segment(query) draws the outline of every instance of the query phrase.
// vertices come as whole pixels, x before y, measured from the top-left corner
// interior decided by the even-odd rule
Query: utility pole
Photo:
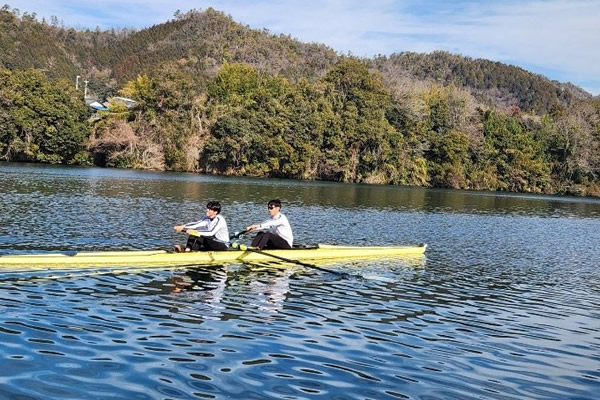
[[[87,86],[89,81],[87,80],[88,79],[84,80],[85,85],[84,92],[84,100],[87,99]]]
[[[78,74],[76,77],[76,90],[79,90],[79,81],[80,77]]]

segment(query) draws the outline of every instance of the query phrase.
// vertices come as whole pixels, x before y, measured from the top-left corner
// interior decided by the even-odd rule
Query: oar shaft
[[[230,240],[232,239],[236,239],[245,234],[249,231],[248,230],[245,230],[241,231],[235,232],[229,236]],[[196,230],[190,229],[185,229],[181,231],[191,236],[198,237],[201,235]]]
[[[317,265],[302,262],[298,260],[291,259],[267,252],[261,250],[256,248],[248,247],[244,245],[239,246],[237,243],[234,243],[234,248],[239,247],[241,250],[248,251],[263,255],[286,262],[295,264],[310,268],[316,269],[321,271],[338,275],[347,275],[344,273],[340,272],[316,266]]]
[[[237,231],[230,235],[230,240],[232,239],[236,239],[245,234],[249,232],[248,230],[243,230],[241,231]]]

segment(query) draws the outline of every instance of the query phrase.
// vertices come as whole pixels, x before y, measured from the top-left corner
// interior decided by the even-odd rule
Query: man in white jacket
[[[206,206],[206,216],[199,221],[188,223],[184,225],[178,225],[174,227],[175,232],[179,232],[183,231],[188,233],[188,239],[186,244],[185,251],[209,250],[222,251],[228,249],[229,241],[229,231],[224,217],[220,215],[221,209],[221,204],[217,201],[210,201]],[[175,246],[176,251],[182,251],[181,246]]]
[[[280,212],[281,208],[281,201],[278,199],[270,200],[268,204],[269,219],[259,224],[250,225],[245,229],[249,232],[257,230],[261,231],[257,235],[253,240],[251,246],[261,249],[288,249],[292,248],[293,242],[293,236],[291,227],[286,216]]]

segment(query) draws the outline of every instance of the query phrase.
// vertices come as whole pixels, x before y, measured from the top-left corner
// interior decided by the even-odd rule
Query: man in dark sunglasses
[[[286,216],[280,212],[281,208],[281,202],[278,198],[268,202],[268,211],[271,218],[259,224],[252,224],[245,229],[250,232],[256,230],[260,231],[253,240],[251,246],[261,249],[288,249],[292,248],[293,242],[293,235],[291,227]]]

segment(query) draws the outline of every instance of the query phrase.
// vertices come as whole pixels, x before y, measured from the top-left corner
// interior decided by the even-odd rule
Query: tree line
[[[114,167],[188,171],[234,175],[246,175],[487,190],[599,195],[600,137],[599,100],[572,85],[555,82],[512,66],[440,52],[428,54],[403,53],[366,59],[340,55],[323,45],[302,43],[286,35],[273,35],[265,30],[253,30],[212,9],[179,13],[171,20],[143,30],[78,30],[63,27],[55,16],[49,22],[4,6],[0,13],[0,160],[82,164]],[[131,110],[113,100],[108,111],[91,116],[82,94],[72,86],[75,74],[90,78],[89,92],[103,99],[118,94],[136,99],[137,107]]]
[[[283,76],[262,71],[247,63],[224,63],[213,76],[196,75],[198,59],[190,57],[165,63],[126,82],[118,91],[121,95],[135,99],[138,105],[130,110],[115,100],[108,111],[91,120],[81,94],[67,82],[50,80],[37,70],[13,71],[0,69],[0,160],[87,164],[114,167],[193,171],[215,174],[281,177],[287,178],[521,192],[600,195],[600,100],[584,99],[542,115],[524,112],[516,106],[508,110],[489,106],[479,101],[468,91],[453,85],[446,86],[390,87],[380,72],[369,69],[363,60],[344,56],[320,78],[291,80]]]

